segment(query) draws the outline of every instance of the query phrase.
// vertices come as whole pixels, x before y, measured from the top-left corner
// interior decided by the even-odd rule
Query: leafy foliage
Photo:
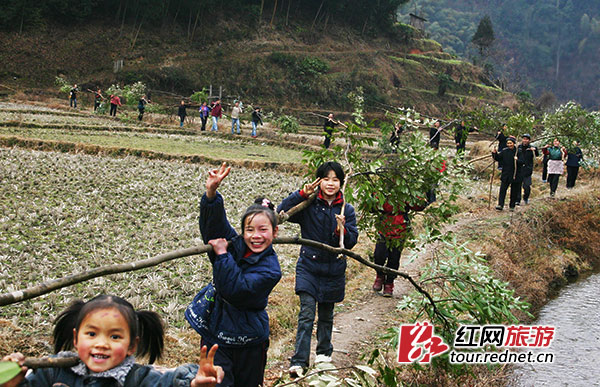
[[[122,100],[122,102],[130,106],[137,105],[138,101],[146,92],[146,85],[140,81],[139,81],[129,85],[126,85],[121,89],[120,85],[116,84],[112,84],[105,92],[109,95],[113,94],[120,96]]]
[[[298,121],[295,117],[288,115],[282,115],[275,120],[275,125],[280,128],[282,133],[298,133],[300,127]]]
[[[485,15],[480,21],[477,30],[473,36],[472,41],[479,49],[481,54],[483,54],[484,50],[489,49],[492,45],[495,39],[495,37],[492,22],[489,15]]]
[[[503,43],[496,46],[490,62],[494,67],[494,76],[503,80],[508,88],[515,91],[525,89],[537,97],[547,90],[552,91],[562,102],[575,98],[586,107],[597,106],[600,95],[600,90],[588,86],[597,83],[596,76],[600,70],[598,51],[600,47],[600,18],[597,2],[589,0],[535,1],[504,0],[499,2],[481,1],[413,0],[400,10],[401,21],[408,21],[409,13],[419,8],[421,14],[428,19],[427,32],[444,46],[445,51],[468,58],[475,54],[469,44],[474,36],[485,37],[476,33],[482,15],[488,15],[493,22],[494,37]]]
[[[533,317],[528,311],[530,305],[516,296],[508,283],[495,278],[490,268],[481,254],[472,251],[454,239],[444,241],[444,249],[433,256],[433,261],[423,269],[420,282],[434,298],[437,314],[429,301],[416,292],[409,296],[405,296],[398,308],[416,311],[413,321],[422,321],[424,313],[431,322],[442,329],[441,334],[446,343],[453,343],[456,331],[460,325],[510,324],[518,323],[517,312]],[[447,360],[449,355],[445,354],[433,360],[435,364],[459,374],[464,373],[468,368],[464,365],[450,365]],[[397,340],[398,328],[391,328],[391,339]]]
[[[571,141],[575,140],[579,142],[581,147],[588,148],[592,157],[597,157],[600,146],[600,114],[597,112],[589,112],[576,103],[572,101],[562,105],[552,114],[546,114],[543,119],[544,128],[543,137],[550,139],[554,137],[558,137],[564,145],[570,146]]]
[[[190,100],[195,102],[197,103],[201,103],[207,101],[208,101],[208,90],[204,87],[202,90],[194,92],[190,97]]]
[[[439,195],[436,204],[425,209],[424,221],[426,230],[418,245],[422,245],[433,239],[441,237],[440,226],[450,218],[458,209],[454,203],[463,185],[460,181],[467,169],[460,157],[448,161],[446,155],[430,147],[426,138],[416,129],[431,121],[410,109],[404,109],[388,114],[392,121],[406,128],[391,153],[376,152],[365,155],[366,150],[371,149],[375,142],[373,138],[365,135],[372,132],[371,124],[366,124],[362,116],[363,102],[361,89],[347,95],[354,105],[354,123],[349,123],[342,129],[336,127],[331,138],[343,137],[345,144],[337,143],[328,149],[304,152],[304,161],[309,167],[310,174],[323,162],[331,160],[339,160],[348,171],[346,179],[347,184],[345,192],[346,199],[354,205],[361,214],[359,227],[375,240],[379,234],[388,231],[380,215],[380,210],[385,202],[389,203],[396,212],[404,212],[408,207],[426,206],[426,197],[428,192],[436,187],[444,195]],[[382,142],[389,139],[393,126],[382,126]],[[404,244],[418,249],[411,230],[408,230],[409,241]],[[389,244],[398,244],[400,240],[392,240]],[[448,167],[445,172],[441,172],[444,164]]]
[[[62,93],[67,93],[71,90],[72,86],[65,78],[56,75],[55,80],[55,85],[60,89],[58,90]]]

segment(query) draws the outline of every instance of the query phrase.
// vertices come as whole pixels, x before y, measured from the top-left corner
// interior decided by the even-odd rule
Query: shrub
[[[300,127],[298,121],[295,117],[287,115],[283,115],[276,119],[275,123],[280,129],[282,133],[298,133]]]

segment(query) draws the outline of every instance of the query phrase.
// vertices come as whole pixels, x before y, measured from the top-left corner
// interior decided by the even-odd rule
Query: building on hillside
[[[410,25],[417,29],[421,31],[424,31],[425,26],[425,22],[429,21],[428,20],[424,18],[413,13],[409,13],[410,19]]]

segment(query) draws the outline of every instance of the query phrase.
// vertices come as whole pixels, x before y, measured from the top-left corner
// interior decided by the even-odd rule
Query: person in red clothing
[[[429,203],[424,200],[420,204],[411,206],[407,205],[403,209],[395,211],[392,205],[386,201],[383,205],[381,210],[382,216],[381,220],[384,232],[379,234],[379,239],[375,246],[374,257],[374,263],[381,266],[396,270],[399,268],[400,258],[404,243],[406,239],[407,230],[410,225],[409,211],[422,211]],[[372,289],[377,292],[383,290],[383,297],[392,297],[394,286],[395,274],[387,274],[378,270],[376,278]],[[393,248],[389,246],[390,239],[395,241]]]
[[[110,111],[110,115],[116,117],[117,109],[118,106],[122,106],[120,99],[117,95],[110,95],[110,105],[111,103]]]
[[[222,117],[222,108],[220,99],[217,99],[212,105],[212,109],[210,112],[212,119],[213,124],[212,125],[211,131],[218,131],[218,119]]]

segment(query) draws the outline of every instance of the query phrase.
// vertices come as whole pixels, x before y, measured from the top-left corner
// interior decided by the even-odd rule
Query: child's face
[[[244,240],[249,249],[254,253],[259,253],[263,251],[271,245],[273,240],[277,235],[277,226],[274,230],[272,224],[268,216],[263,213],[256,213],[255,215],[251,215],[246,218],[243,233]]]
[[[336,174],[334,170],[329,170],[326,176],[321,179],[320,185],[320,189],[324,198],[328,200],[336,199],[335,198],[340,189],[340,181]]]
[[[125,358],[135,352],[135,345],[131,345],[131,340],[129,327],[123,315],[115,308],[93,310],[83,320],[77,332],[74,328],[74,346],[80,358],[89,369],[94,372],[102,372],[113,368],[122,363]]]

